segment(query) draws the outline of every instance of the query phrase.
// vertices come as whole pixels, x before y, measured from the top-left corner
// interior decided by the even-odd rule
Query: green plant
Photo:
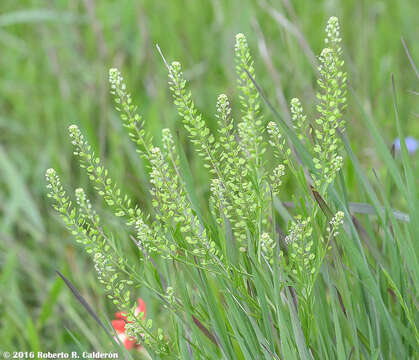
[[[370,244],[369,233],[351,213],[342,168],[344,159],[340,153],[344,144],[354,167],[359,166],[344,135],[343,111],[346,105],[346,76],[343,67],[340,33],[337,18],[331,17],[326,28],[326,46],[319,58],[319,114],[315,122],[309,122],[298,99],[291,100],[292,128],[282,121],[268,123],[262,115],[260,100],[263,96],[256,82],[253,62],[244,34],[236,35],[235,57],[242,112],[241,119],[235,127],[228,97],[223,94],[218,97],[216,111],[218,134],[212,134],[194,103],[178,61],[168,65],[169,85],[177,108],[192,142],[211,176],[209,212],[202,211],[197,201],[185,156],[168,129],[163,130],[160,147],[153,145],[119,71],[111,68],[109,75],[111,90],[125,126],[148,166],[153,212],[146,216],[117,186],[102,162],[74,124],[69,129],[75,152],[95,189],[117,216],[125,220],[128,233],[133,234],[140,255],[138,264],[130,264],[121,252],[116,235],[109,234],[81,188],[76,190],[76,206],[72,205],[55,170],[49,169],[46,174],[50,196],[67,227],[93,256],[96,270],[112,301],[128,316],[127,332],[142,343],[154,358],[294,359],[336,359],[386,357],[414,357],[417,353],[419,337],[415,322],[415,295],[418,289],[416,247],[412,240],[419,230],[413,222],[400,227],[388,203],[383,208],[361,170],[357,168],[359,179],[378,216],[378,230],[372,231],[377,243]],[[144,287],[159,300],[170,321],[157,328],[140,314],[136,315],[133,289],[138,287]],[[284,176],[293,176],[297,184],[293,198],[293,210],[284,207],[280,185]],[[399,181],[400,192],[409,193],[411,188]],[[281,236],[280,227],[288,226],[287,236]],[[418,211],[413,203],[410,209],[412,216]],[[389,264],[387,258],[398,261],[399,265]],[[274,162],[270,161],[269,152],[274,152]],[[405,155],[406,170],[410,166]],[[407,276],[400,279],[402,269]]]

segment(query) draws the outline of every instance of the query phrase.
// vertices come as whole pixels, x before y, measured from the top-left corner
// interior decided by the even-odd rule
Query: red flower
[[[112,324],[118,336],[119,341],[125,346],[127,350],[131,350],[134,346],[138,349],[142,348],[140,344],[136,344],[135,340],[127,336],[125,332],[125,327],[127,322],[127,318],[125,314],[121,312],[117,312],[115,315],[116,319],[112,320]],[[143,313],[143,319],[145,319],[146,313],[146,304],[140,297],[138,300],[138,305],[135,310],[135,316],[140,315],[138,314]]]

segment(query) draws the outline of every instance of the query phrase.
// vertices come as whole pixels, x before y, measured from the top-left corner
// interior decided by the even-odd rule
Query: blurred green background
[[[233,109],[237,103],[233,55],[235,33],[243,32],[247,37],[255,59],[258,79],[269,98],[284,116],[288,116],[287,104],[292,97],[300,96],[308,114],[315,116],[316,57],[322,48],[326,21],[333,14],[340,18],[349,80],[363,107],[374,117],[390,146],[396,134],[391,89],[391,72],[395,75],[401,118],[405,133],[418,138],[419,132],[417,96],[418,84],[401,42],[403,36],[414,60],[418,58],[418,2],[414,0],[393,1],[323,0],[316,1],[186,0],[97,1],[91,0],[0,0],[0,190],[0,349],[27,351],[71,351],[77,349],[102,350],[111,349],[110,342],[55,274],[56,268],[66,275],[101,316],[111,318],[115,309],[107,300],[97,280],[90,259],[64,229],[46,198],[44,171],[52,166],[61,174],[67,189],[89,186],[73,157],[66,130],[71,123],[78,124],[98,153],[102,155],[115,180],[145,208],[148,196],[144,167],[125,133],[108,93],[107,73],[110,67],[118,67],[123,73],[148,129],[158,144],[161,128],[169,127],[177,131],[189,157],[197,189],[203,204],[207,197],[207,177],[197,157],[193,155],[168,91],[166,69],[154,45],[158,43],[168,61],[178,60],[182,63],[196,102],[211,127],[215,126],[214,112],[217,94],[224,92],[233,98]],[[348,134],[365,167],[380,166],[362,122],[353,95],[347,112]],[[159,306],[149,301],[150,316],[159,318]],[[121,235],[128,256],[136,256],[125,235]],[[119,225],[108,213],[104,215],[117,233]]]

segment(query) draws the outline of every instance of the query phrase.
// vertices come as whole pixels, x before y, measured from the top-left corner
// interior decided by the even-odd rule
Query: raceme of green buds
[[[304,280],[306,281],[316,272],[315,261],[316,256],[313,248],[314,243],[311,236],[313,231],[312,225],[312,221],[310,217],[306,218],[297,217],[291,226],[288,234],[285,239],[286,243],[288,244],[290,256],[290,266],[294,274],[299,276],[300,280]],[[304,286],[305,287],[309,286],[307,282]]]
[[[258,167],[262,165],[262,157],[266,149],[263,137],[265,129],[264,123],[261,114],[261,107],[259,98],[259,94],[249,74],[254,80],[256,77],[254,66],[254,62],[251,56],[246,37],[241,33],[236,35],[235,52],[236,71],[238,79],[238,87],[240,91],[240,99],[242,110],[242,120],[238,125],[240,140],[243,147],[253,163]]]
[[[219,173],[218,166],[215,159],[214,150],[215,152],[214,145],[215,139],[206,125],[204,120],[196,108],[190,92],[186,90],[186,81],[183,77],[183,73],[179,62],[173,62],[169,67],[169,85],[173,95],[175,105],[177,106],[178,112],[183,119],[185,127],[189,133],[192,143],[196,145],[197,152],[205,159],[205,167],[209,168],[212,173]]]
[[[314,182],[320,193],[324,194],[327,185],[331,183],[342,166],[344,160],[337,154],[342,144],[337,131],[343,132],[345,124],[343,118],[343,112],[346,107],[346,74],[343,69],[344,62],[342,58],[342,50],[340,44],[341,40],[338,20],[335,16],[329,19],[326,29],[326,37],[325,42],[328,47],[323,49],[319,58],[320,63],[319,70],[320,76],[318,83],[321,90],[317,95],[320,102],[317,108],[319,116],[316,120],[316,127],[314,133],[316,140],[314,148],[314,164],[318,172],[313,174]]]
[[[103,166],[99,157],[96,157],[91,147],[82,134],[77,125],[71,125],[69,128],[69,134],[75,149],[74,154],[80,158],[80,166],[85,169],[96,190],[104,199],[109,206],[114,209],[115,215],[119,217],[126,217],[128,225],[134,225],[138,217],[143,216],[140,210],[137,206],[131,207],[131,200],[127,195],[122,196],[120,190],[108,175],[108,170]]]
[[[218,151],[218,161],[220,165],[221,176],[224,181],[230,180],[229,183],[224,185],[230,188],[233,192],[238,190],[240,180],[245,181],[247,170],[245,166],[246,162],[244,155],[235,137],[234,125],[232,120],[230,103],[225,93],[218,96],[217,105],[217,111],[216,116],[218,120],[218,141],[216,142]]]

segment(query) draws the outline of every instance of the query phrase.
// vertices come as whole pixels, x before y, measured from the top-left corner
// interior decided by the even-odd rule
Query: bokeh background
[[[159,45],[168,61],[178,60],[182,63],[197,105],[213,129],[216,98],[222,91],[233,98],[233,109],[237,103],[233,55],[235,33],[243,32],[247,37],[254,56],[258,80],[268,96],[284,117],[288,116],[287,104],[292,97],[300,97],[309,116],[315,116],[316,58],[323,45],[324,28],[328,18],[334,14],[340,18],[343,35],[344,51],[350,84],[354,91],[350,93],[347,115],[348,135],[365,168],[380,167],[360,115],[360,105],[374,118],[390,147],[396,135],[391,86],[391,73],[395,76],[401,119],[406,134],[419,138],[418,82],[401,42],[403,37],[413,59],[418,59],[419,6],[416,0],[390,1],[380,0],[294,0],[169,0],[118,0],[0,0],[0,348],[24,351],[70,351],[79,349],[102,350],[112,349],[110,342],[58,278],[55,269],[64,273],[103,319],[110,319],[116,310],[108,300],[96,279],[91,261],[63,227],[46,198],[44,171],[52,166],[61,174],[67,189],[83,186],[94,196],[86,178],[73,157],[66,130],[71,123],[78,124],[97,153],[101,154],[116,181],[146,209],[149,197],[144,166],[129,140],[113,107],[107,83],[108,69],[116,66],[122,71],[149,130],[158,144],[162,127],[174,129],[186,150],[201,201],[205,203],[208,191],[206,174],[187,140],[168,91],[166,69],[155,45]],[[115,218],[105,212],[103,215],[125,249],[128,258],[138,256]],[[139,289],[139,295],[146,299],[150,316],[164,322],[158,305]],[[292,183],[285,188],[292,194]]]

